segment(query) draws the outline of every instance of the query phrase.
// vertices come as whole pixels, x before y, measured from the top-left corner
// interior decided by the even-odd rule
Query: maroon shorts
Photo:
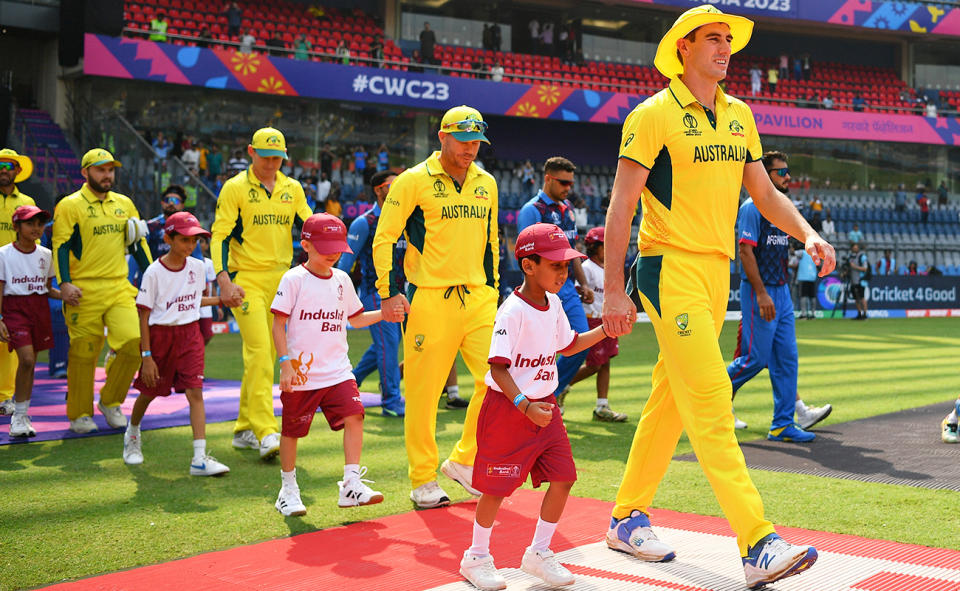
[[[201,317],[198,322],[200,330],[204,343],[208,343],[212,339],[213,333],[212,327],[213,325],[213,319],[211,318]]]
[[[29,295],[11,295],[3,297],[2,304],[3,321],[7,328],[10,336],[8,347],[9,351],[32,345],[35,352],[52,349],[54,343],[52,329],[50,309],[47,294],[33,294]]]
[[[619,351],[619,342],[617,337],[605,337],[589,349],[586,361],[587,366],[597,367],[607,364],[612,357],[618,356]],[[597,327],[602,325],[602,319],[598,318],[587,318],[587,322],[590,329]]]
[[[539,487],[542,482],[575,482],[577,477],[570,444],[554,395],[535,400],[554,404],[552,421],[545,427],[538,427],[518,410],[504,394],[494,389],[488,389],[479,414],[477,432],[477,450],[473,471],[473,486],[481,492],[497,496],[507,496],[522,485],[529,474],[534,487]]]
[[[159,378],[155,386],[151,388],[144,384],[140,375],[133,384],[141,393],[151,396],[168,396],[173,388],[180,392],[193,388],[202,388],[204,365],[204,343],[197,321],[189,324],[177,326],[150,326],[150,341],[152,357],[158,368]]]
[[[365,416],[364,409],[355,379],[349,379],[336,385],[318,389],[287,392],[281,392],[282,412],[282,421],[281,434],[288,437],[301,438],[307,435],[318,407],[322,410],[331,430],[336,431],[342,429],[346,418],[355,415]]]

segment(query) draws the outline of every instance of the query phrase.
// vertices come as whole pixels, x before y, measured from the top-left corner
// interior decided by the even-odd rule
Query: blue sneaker
[[[750,589],[759,589],[768,584],[806,571],[816,562],[818,555],[816,549],[810,546],[791,545],[774,532],[759,540],[754,546],[748,548],[748,555],[742,559],[747,585]]]
[[[797,425],[792,424],[784,427],[770,430],[766,439],[773,441],[790,442],[809,442],[815,440],[816,434],[805,431]]]
[[[675,553],[672,548],[660,540],[652,530],[649,518],[646,514],[638,510],[633,510],[629,516],[618,521],[611,517],[611,524],[606,534],[606,540],[608,547],[614,550],[630,554],[639,559],[651,562],[666,562],[675,559]]]
[[[403,418],[405,415],[405,404],[403,399],[396,401],[383,402],[381,406],[381,411],[383,416],[397,418]]]

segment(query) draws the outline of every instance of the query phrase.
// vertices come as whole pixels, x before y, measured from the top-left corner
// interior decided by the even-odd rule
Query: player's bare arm
[[[819,277],[829,275],[836,267],[836,257],[834,248],[815,231],[811,227],[788,198],[774,187],[760,160],[746,164],[744,171],[743,182],[761,214],[775,226],[804,243],[805,249],[820,268]]]
[[[141,378],[146,386],[150,388],[155,386],[159,378],[159,373],[158,368],[151,355],[142,358],[140,373]],[[140,343],[141,352],[151,351],[149,325],[149,317],[151,312],[150,308],[138,307],[139,321],[141,338]]]
[[[742,266],[747,279],[757,296],[758,309],[763,320],[769,322],[775,317],[776,312],[774,304],[772,299],[767,292],[759,272],[759,268],[756,259],[753,245],[745,242],[740,242],[739,249]]]
[[[522,413],[535,424],[541,427],[547,426],[552,421],[552,404],[544,402],[532,401],[524,399],[517,407],[518,411]],[[491,375],[501,392],[512,402],[521,392],[509,372],[506,364],[490,363]]]
[[[602,310],[603,326],[609,336],[615,337],[630,333],[636,318],[636,308],[633,302],[625,293],[623,272],[625,257],[630,237],[631,222],[649,173],[648,169],[633,161],[620,157],[606,217],[605,226],[604,302]]]
[[[607,334],[603,332],[603,326],[601,325],[585,333],[578,334],[568,347],[562,350],[558,351],[561,355],[568,356],[572,355],[584,350],[588,349],[605,338]]]
[[[272,326],[272,336],[276,352],[279,359],[288,355],[288,349],[286,339],[286,329],[287,317],[283,316],[275,313]],[[292,390],[292,382],[295,375],[291,361],[288,359],[280,363],[280,387],[282,391],[288,392]]]
[[[62,295],[60,289],[59,289],[53,285],[53,279],[51,276],[47,281],[48,296],[53,299],[62,299]]]
[[[377,310],[373,311],[367,311],[349,318],[348,321],[353,327],[358,329],[366,327],[376,323],[383,319],[382,310]]]

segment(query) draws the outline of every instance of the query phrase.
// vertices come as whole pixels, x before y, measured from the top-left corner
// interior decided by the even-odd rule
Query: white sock
[[[489,555],[489,544],[492,531],[492,527],[486,528],[480,525],[475,521],[473,525],[473,530],[472,545],[467,552],[473,556],[482,558]]]
[[[298,487],[296,479],[296,468],[288,472],[281,471],[281,475],[282,485],[289,488],[297,489]]]
[[[359,464],[344,464],[344,482],[352,477],[358,477],[360,468]]]
[[[129,421],[127,428],[127,434],[134,436],[140,436],[140,425],[136,425]]]
[[[458,385],[453,385],[455,386],[450,386],[446,388],[448,399],[453,399],[458,398],[459,389]]]
[[[15,404],[15,414],[22,415],[28,414],[30,402],[29,398],[28,400],[20,402],[21,401],[15,401],[14,406]]]
[[[197,459],[204,457],[206,454],[206,443],[205,439],[194,439],[193,442],[194,454],[194,458]]]
[[[609,408],[609,403],[607,398],[599,398],[597,399],[596,410],[600,410],[604,408]]]
[[[547,522],[538,517],[535,533],[530,548],[539,551],[545,551],[549,550],[550,543],[557,527],[557,523]]]

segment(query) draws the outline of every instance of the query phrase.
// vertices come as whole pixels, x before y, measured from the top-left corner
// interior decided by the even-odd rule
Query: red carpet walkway
[[[447,591],[474,589],[457,574],[461,554],[469,544],[475,503],[468,501],[443,509],[412,512],[146,567],[48,587],[60,591],[104,591],[149,589],[153,591],[302,590],[354,589],[394,591],[436,589]],[[657,510],[652,516],[661,538],[676,547],[678,558],[671,563],[649,564],[607,549],[602,539],[611,503],[571,497],[552,548],[578,578],[574,590],[618,590],[729,591],[746,589],[736,545],[724,519]],[[788,541],[816,545],[821,559],[807,572],[769,587],[781,591],[960,591],[960,552],[793,528],[778,529]],[[524,490],[504,502],[490,548],[510,590],[546,590],[542,583],[519,570],[520,558],[533,533],[542,493]]]

